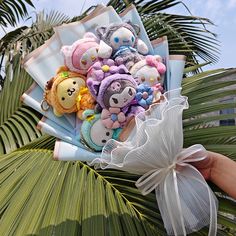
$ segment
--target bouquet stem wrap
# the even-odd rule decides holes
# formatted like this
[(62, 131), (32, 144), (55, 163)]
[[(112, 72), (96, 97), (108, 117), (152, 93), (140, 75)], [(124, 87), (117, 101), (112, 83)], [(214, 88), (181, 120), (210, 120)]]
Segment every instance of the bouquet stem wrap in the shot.
[(142, 175), (135, 184), (144, 196), (145, 195), (155, 190), (157, 202), (163, 219), (166, 230), (169, 235), (185, 235), (197, 231), (203, 227), (209, 225), (209, 236), (216, 235), (217, 229), (217, 212), (218, 204), (215, 196), (198, 170), (189, 163), (202, 160), (207, 157), (207, 153), (203, 146), (198, 144), (183, 150), (183, 141), (182, 116), (183, 110), (188, 108), (187, 98), (180, 95), (181, 90), (177, 89), (168, 92), (164, 95), (165, 99), (162, 103), (153, 106), (144, 114), (139, 114), (136, 118), (136, 127), (125, 142), (120, 142), (113, 140), (108, 141), (103, 150), (101, 157), (93, 160), (90, 164), (103, 169), (117, 169), (136, 174)]

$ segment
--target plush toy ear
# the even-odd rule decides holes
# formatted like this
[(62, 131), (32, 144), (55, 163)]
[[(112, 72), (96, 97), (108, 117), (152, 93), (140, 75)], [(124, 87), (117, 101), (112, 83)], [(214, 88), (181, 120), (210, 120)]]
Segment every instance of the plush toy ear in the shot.
[(64, 114), (59, 113), (54, 106), (53, 110), (54, 114), (58, 117), (60, 117)]
[(129, 20), (127, 20), (126, 23), (132, 26), (134, 29), (137, 35), (141, 34), (140, 33), (140, 26), (136, 24), (134, 24)]
[(64, 46), (61, 48), (61, 52), (65, 55), (68, 55), (70, 52), (70, 48), (72, 47), (68, 46)]
[(121, 74), (125, 74), (129, 73), (129, 71), (126, 66), (122, 65), (120, 65), (118, 69), (118, 72)]
[(146, 55), (148, 52), (148, 48), (146, 44), (140, 39), (139, 38), (137, 42), (137, 46), (138, 52), (139, 52), (144, 55)]
[(88, 117), (94, 115), (94, 110), (92, 110), (88, 109), (84, 111), (82, 115), (83, 120), (84, 120)]
[(96, 28), (96, 33), (99, 39), (103, 39), (102, 38), (105, 33), (107, 29), (107, 27), (103, 26), (101, 27)]
[(93, 80), (93, 78), (88, 78), (87, 81), (87, 85), (92, 95), (95, 97), (97, 96), (99, 91), (100, 83), (99, 81)]
[(94, 34), (91, 32), (87, 32), (85, 33), (83, 38), (90, 38), (95, 40), (99, 40), (98, 39), (95, 34)]
[(112, 48), (102, 40), (100, 42), (98, 53), (98, 57), (103, 58), (110, 58), (112, 54)]
[(154, 55), (155, 60), (159, 62), (162, 62), (162, 60), (161, 56), (157, 55)]

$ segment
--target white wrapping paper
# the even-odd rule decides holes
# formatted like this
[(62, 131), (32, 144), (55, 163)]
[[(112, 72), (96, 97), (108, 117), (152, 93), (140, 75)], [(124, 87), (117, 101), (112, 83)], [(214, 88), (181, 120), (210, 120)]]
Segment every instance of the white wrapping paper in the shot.
[(153, 105), (149, 111), (145, 115), (138, 115), (136, 118), (136, 129), (130, 136), (127, 141), (122, 143), (111, 139), (105, 146), (102, 153), (101, 158), (95, 158), (90, 164), (103, 169), (113, 168), (136, 174), (142, 175), (136, 183), (137, 188), (145, 195), (155, 190), (157, 202), (163, 219), (166, 230), (169, 235), (185, 235), (198, 230), (205, 226), (210, 225), (209, 232), (210, 236), (216, 235), (217, 227), (217, 200), (213, 193), (198, 170), (189, 163), (206, 159), (207, 153), (203, 146), (198, 144), (183, 150), (182, 111), (188, 107), (187, 98), (180, 95), (180, 89), (170, 91), (165, 94), (165, 100), (161, 104)]

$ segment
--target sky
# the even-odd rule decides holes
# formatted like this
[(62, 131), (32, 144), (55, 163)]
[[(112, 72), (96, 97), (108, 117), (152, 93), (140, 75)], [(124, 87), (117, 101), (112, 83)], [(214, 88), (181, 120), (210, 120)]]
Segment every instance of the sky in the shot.
[[(236, 60), (233, 55), (236, 54), (236, 39), (235, 41), (236, 33), (236, 0), (183, 0), (183, 3), (186, 4), (192, 15), (204, 17), (208, 18), (214, 22), (216, 26), (209, 29), (213, 31), (218, 34), (218, 39), (221, 43), (221, 51), (220, 58), (218, 63), (207, 68), (211, 69), (218, 68), (223, 68), (236, 67)], [(82, 11), (86, 10), (89, 6), (103, 3), (105, 4), (109, 1), (105, 0), (39, 0), (33, 0), (35, 7), (36, 11), (46, 10), (44, 11), (49, 12), (52, 10), (57, 10), (66, 14), (69, 16), (75, 16), (80, 15)], [(189, 14), (188, 10), (181, 4), (170, 9), (167, 13), (182, 14), (186, 15)], [(28, 10), (31, 16), (35, 10), (31, 8)], [(4, 33), (0, 31), (0, 38)], [(13, 28), (8, 28), (7, 31), (11, 30)]]

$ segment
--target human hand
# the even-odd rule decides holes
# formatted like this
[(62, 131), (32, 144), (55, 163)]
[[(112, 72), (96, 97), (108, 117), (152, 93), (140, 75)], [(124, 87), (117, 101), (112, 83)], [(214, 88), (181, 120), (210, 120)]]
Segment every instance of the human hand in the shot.
[(196, 162), (191, 163), (192, 165), (198, 169), (198, 170), (203, 176), (206, 180), (211, 180), (211, 172), (214, 166), (217, 159), (218, 157), (219, 159), (220, 154), (208, 151), (207, 152), (207, 156), (204, 160)]

